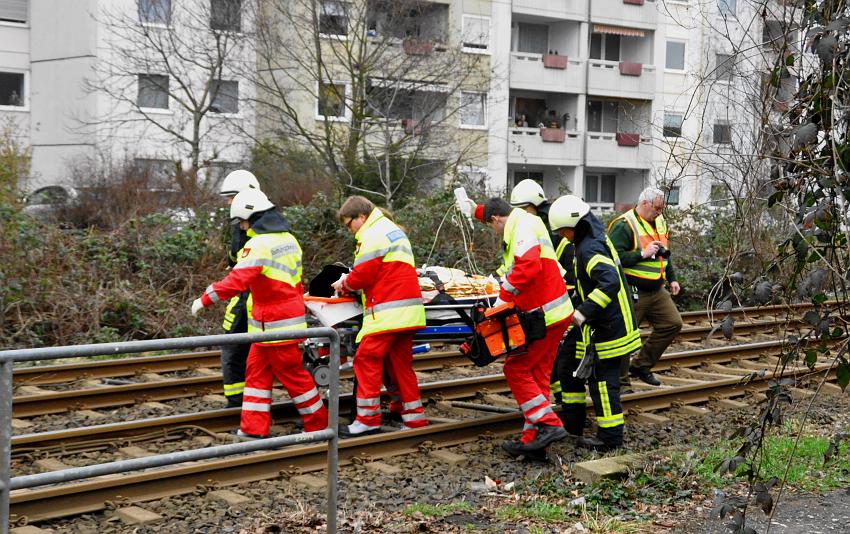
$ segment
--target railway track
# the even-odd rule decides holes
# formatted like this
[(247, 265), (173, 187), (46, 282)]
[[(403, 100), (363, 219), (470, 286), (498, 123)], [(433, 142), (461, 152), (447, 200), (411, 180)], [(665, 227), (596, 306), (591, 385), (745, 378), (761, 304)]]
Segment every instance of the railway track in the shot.
[[(147, 471), (99, 478), (82, 482), (12, 492), (12, 513), (19, 518), (36, 521), (95, 511), (119, 495), (132, 501), (143, 501), (192, 492), (200, 484), (232, 485), (276, 477), (283, 473), (319, 471), (325, 468), (325, 445), (311, 445)], [(655, 388), (648, 386), (623, 397), (624, 412), (639, 419), (642, 414), (686, 406), (697, 413), (705, 403), (736, 404), (731, 399), (762, 392), (766, 389), (782, 349), (779, 341), (667, 354), (658, 367), (664, 386)], [(358, 457), (377, 459), (414, 452), (427, 440), (445, 447), (477, 439), (484, 432), (500, 435), (515, 433), (523, 420), (509, 398), (499, 396), (508, 389), (501, 374), (422, 385), (423, 397), (436, 401), (429, 410), (436, 410), (449, 417), (437, 417), (431, 427), (341, 441), (340, 458), (343, 465)], [(150, 443), (162, 442), (162, 437), (191, 429), (193, 435), (207, 433), (212, 436), (237, 424), (238, 414), (236, 409), (177, 416), (58, 432), (18, 436), (13, 439), (13, 458), (54, 453), (60, 458), (95, 445), (130, 443), (134, 435), (146, 434)], [(785, 376), (795, 377), (801, 386), (814, 373), (822, 373), (829, 368), (824, 364), (813, 369), (797, 368), (786, 370)], [(290, 403), (280, 402), (274, 405), (275, 420), (293, 421), (295, 416)], [(350, 403), (350, 396), (345, 396), (341, 404)]]

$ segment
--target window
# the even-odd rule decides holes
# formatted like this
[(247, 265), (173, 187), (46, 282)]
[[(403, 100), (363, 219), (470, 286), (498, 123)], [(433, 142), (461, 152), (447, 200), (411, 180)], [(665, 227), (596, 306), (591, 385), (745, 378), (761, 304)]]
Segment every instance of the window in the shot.
[(614, 133), (618, 132), (619, 102), (608, 100), (588, 100), (588, 131), (595, 132)]
[(530, 179), (536, 182), (542, 186), (544, 185), (544, 173), (540, 171), (514, 171), (513, 178), (513, 184), (514, 188), (519, 182), (526, 179)]
[(592, 33), (591, 38), (590, 55), (590, 59), (613, 61), (620, 61), (620, 36), (613, 34)]
[(25, 98), (25, 73), (0, 72), (0, 106), (25, 107), (26, 103)]
[(171, 0), (139, 0), (138, 4), (139, 16), (139, 20), (144, 24), (157, 24), (166, 26), (170, 23), (171, 7)]
[(713, 127), (713, 142), (716, 144), (731, 144), (732, 141), (731, 136), (731, 125), (727, 123), (723, 122), (716, 122)]
[(670, 41), (666, 41), (666, 57), (665, 68), (670, 70), (685, 71), (685, 42)]
[(486, 112), (487, 94), (476, 92), (461, 92), (461, 108), (460, 112), (461, 122), (461, 126), (486, 127)]
[(728, 192), (726, 187), (723, 183), (719, 182), (713, 182), (710, 187), (709, 198), (712, 203), (716, 205), (726, 204), (729, 200)]
[(680, 201), (680, 187), (676, 186), (673, 186), (668, 189), (666, 200), (666, 204), (670, 206), (674, 206), (679, 205)]
[(317, 106), (317, 115), (319, 119), (328, 118), (343, 119), (347, 117), (345, 102), (346, 91), (347, 87), (345, 83), (321, 83), (319, 86)]
[(517, 30), (518, 35), (517, 44), (517, 51), (524, 53), (546, 54), (549, 50), (548, 26), (543, 24), (517, 23)]
[(143, 74), (138, 74), (138, 90), (137, 105), (141, 108), (168, 109), (168, 98), (169, 78), (165, 75)]
[(0, 0), (0, 21), (18, 23), (26, 23), (28, 20), (28, 0)]
[(733, 56), (726, 54), (720, 54), (716, 54), (715, 69), (715, 79), (718, 81), (732, 81), (734, 72), (734, 61)]
[(598, 175), (590, 174), (585, 176), (585, 187), (584, 200), (589, 203), (615, 203), (615, 191), (616, 175), (610, 174), (606, 174)]
[(175, 163), (169, 160), (150, 158), (135, 158), (134, 161), (139, 171), (145, 173), (150, 183), (159, 184), (164, 184), (171, 181), (175, 174)]
[(469, 15), (463, 15), (462, 23), (463, 27), (462, 35), (463, 41), (463, 49), (466, 51), (486, 52), (489, 48), (490, 36), (490, 18), (486, 17)]
[(718, 0), (718, 9), (721, 16), (732, 16), (732, 17), (736, 16), (736, 10), (737, 0)]
[(214, 30), (230, 31), (239, 32), (241, 27), (241, 0), (210, 0), (210, 28)]
[(675, 138), (681, 137), (682, 133), (683, 114), (679, 113), (671, 113), (665, 112), (664, 116), (663, 131), (663, 136)]
[(211, 87), (211, 98), (210, 111), (216, 113), (238, 113), (238, 81), (214, 81)]
[(322, 0), (319, 15), (319, 33), (325, 35), (334, 35), (347, 36), (348, 32), (349, 18), (349, 7), (348, 3), (334, 0)]

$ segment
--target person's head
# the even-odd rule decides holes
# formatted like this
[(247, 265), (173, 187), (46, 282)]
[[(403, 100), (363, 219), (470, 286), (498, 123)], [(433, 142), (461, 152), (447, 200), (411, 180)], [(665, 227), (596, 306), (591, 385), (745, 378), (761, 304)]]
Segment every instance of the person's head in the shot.
[(567, 239), (572, 242), (575, 240), (575, 229), (579, 224), (590, 212), (590, 206), (582, 199), (574, 195), (565, 195), (555, 200), (549, 208), (549, 224), (552, 231)]
[(340, 207), (337, 214), (340, 223), (352, 234), (356, 234), (369, 216), (375, 208), (374, 204), (365, 197), (358, 195), (354, 195), (347, 198)]
[(640, 216), (644, 219), (651, 222), (655, 220), (662, 212), (665, 206), (665, 195), (663, 191), (654, 187), (648, 187), (641, 192), (638, 199), (638, 203), (635, 209)]
[(476, 217), (492, 229), (494, 233), (501, 236), (503, 234), (505, 223), (513, 208), (501, 198), (494, 197), (487, 200), (483, 205), (481, 210), (476, 210)]
[(511, 192), (510, 199), (510, 205), (514, 207), (520, 207), (533, 214), (537, 214), (537, 207), (547, 200), (542, 187), (535, 181), (531, 179), (524, 179), (517, 184)]
[(231, 220), (238, 221), (239, 225), (242, 230), (247, 230), (256, 221), (260, 214), (274, 208), (274, 204), (270, 201), (266, 195), (258, 189), (249, 188), (238, 193), (234, 196), (230, 205), (230, 214)]
[(232, 204), (233, 198), (240, 192), (247, 189), (251, 189), (260, 190), (260, 184), (256, 177), (249, 171), (240, 169), (230, 172), (221, 183), (219, 193), (225, 200), (228, 206)]

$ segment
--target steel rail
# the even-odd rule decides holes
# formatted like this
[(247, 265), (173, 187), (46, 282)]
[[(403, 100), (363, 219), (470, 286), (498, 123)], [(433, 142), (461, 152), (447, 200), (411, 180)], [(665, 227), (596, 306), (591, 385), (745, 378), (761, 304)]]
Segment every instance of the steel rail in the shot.
[[(105, 502), (121, 497), (134, 501), (154, 500), (195, 491), (199, 485), (229, 485), (253, 482), (298, 472), (320, 471), (325, 468), (325, 445), (312, 445), (219, 460), (147, 471), (120, 476), (103, 477), (80, 483), (65, 484), (29, 491), (13, 491), (11, 497), (11, 511), (18, 518), (26, 517), (27, 521), (38, 521), (97, 511), (104, 508)], [(522, 414), (518, 412), (483, 417), (451, 423), (439, 423), (423, 428), (344, 440), (339, 443), (339, 460), (342, 465), (350, 464), (355, 457), (374, 460), (417, 451), (425, 441), (437, 442), (441, 446), (451, 446), (477, 439), (483, 434), (503, 435), (516, 432), (522, 423)], [(689, 404), (704, 402), (715, 397), (733, 397), (767, 389), (773, 373), (768, 371), (761, 375), (756, 373), (746, 381), (739, 378), (723, 378), (706, 382), (638, 392), (623, 396), (623, 409), (629, 412), (664, 409), (680, 403)], [(821, 364), (813, 370), (789, 375), (801, 377), (825, 371), (830, 364)]]

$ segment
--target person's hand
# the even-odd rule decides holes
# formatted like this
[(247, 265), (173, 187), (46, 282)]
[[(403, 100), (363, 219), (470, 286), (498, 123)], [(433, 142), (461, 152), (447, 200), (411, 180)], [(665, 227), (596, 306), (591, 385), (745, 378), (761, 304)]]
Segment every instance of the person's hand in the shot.
[(575, 310), (572, 316), (571, 320), (571, 324), (576, 325), (574, 326), (580, 327), (582, 326), (586, 319), (585, 318), (581, 312), (577, 310)]
[(345, 284), (345, 281), (347, 277), (347, 274), (342, 274), (338, 280), (332, 284), (334, 290), (337, 295), (342, 295), (348, 293), (350, 291)]
[(477, 204), (469, 198), (462, 200), (456, 200), (455, 204), (460, 212), (466, 217), (470, 218), (474, 215)]
[(679, 294), (681, 290), (680, 284), (676, 281), (672, 281), (671, 283), (670, 281), (670, 290), (672, 295), (675, 296)]
[(192, 303), (191, 308), (191, 312), (192, 316), (197, 317), (199, 312), (203, 310), (204, 306), (201, 299), (197, 297)]
[(647, 259), (655, 257), (661, 245), (660, 241), (653, 241), (646, 246), (641, 252), (642, 258)]

